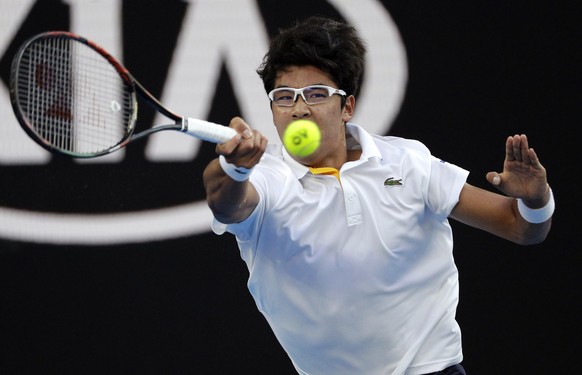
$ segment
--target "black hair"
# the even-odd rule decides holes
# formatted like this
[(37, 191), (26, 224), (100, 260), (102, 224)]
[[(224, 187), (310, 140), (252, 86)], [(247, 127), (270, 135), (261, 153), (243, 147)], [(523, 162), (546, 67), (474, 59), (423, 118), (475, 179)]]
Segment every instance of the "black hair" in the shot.
[(257, 71), (263, 82), (265, 90), (269, 92), (273, 89), (278, 73), (292, 66), (301, 66), (312, 65), (326, 73), (337, 85), (349, 95), (358, 95), (365, 62), (366, 46), (354, 27), (344, 22), (332, 19), (312, 16), (287, 29), (283, 29), (270, 43), (270, 47)]

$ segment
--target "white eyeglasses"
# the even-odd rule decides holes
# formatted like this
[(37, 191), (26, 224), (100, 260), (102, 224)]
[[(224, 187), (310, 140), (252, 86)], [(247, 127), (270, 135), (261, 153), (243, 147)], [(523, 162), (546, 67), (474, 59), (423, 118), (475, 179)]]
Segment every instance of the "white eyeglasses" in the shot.
[(298, 95), (301, 95), (306, 104), (311, 105), (325, 103), (335, 94), (342, 96), (346, 96), (346, 91), (328, 86), (322, 85), (313, 85), (300, 88), (289, 88), (285, 87), (272, 90), (268, 95), (272, 103), (277, 106), (289, 107), (294, 105), (297, 99)]

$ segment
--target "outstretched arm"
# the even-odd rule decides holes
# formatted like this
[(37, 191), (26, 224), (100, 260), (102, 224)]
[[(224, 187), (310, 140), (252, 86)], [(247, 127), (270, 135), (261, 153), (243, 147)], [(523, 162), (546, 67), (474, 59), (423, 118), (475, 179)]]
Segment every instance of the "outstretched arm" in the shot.
[[(526, 134), (507, 137), (505, 149), (505, 159), (502, 173), (492, 172), (487, 173), (486, 178), (490, 183), (501, 191), (504, 195), (493, 193), (468, 184), (462, 189), (459, 201), (451, 214), (452, 218), (464, 223), (487, 231), (501, 237), (520, 244), (533, 244), (541, 242), (546, 238), (551, 226), (551, 215), (553, 204), (553, 196), (547, 181), (546, 171), (533, 148), (530, 148)], [(518, 208), (518, 199), (522, 201)]]
[(247, 218), (259, 202), (259, 196), (253, 185), (248, 180), (248, 175), (237, 171), (247, 172), (253, 168), (260, 160), (266, 149), (267, 140), (260, 132), (253, 130), (240, 117), (234, 117), (230, 123), (230, 127), (235, 129), (239, 134), (227, 142), (216, 146), (216, 152), (222, 159), (222, 164), (218, 158), (211, 161), (204, 171), (203, 178), (208, 204), (216, 219), (225, 224), (239, 222)]

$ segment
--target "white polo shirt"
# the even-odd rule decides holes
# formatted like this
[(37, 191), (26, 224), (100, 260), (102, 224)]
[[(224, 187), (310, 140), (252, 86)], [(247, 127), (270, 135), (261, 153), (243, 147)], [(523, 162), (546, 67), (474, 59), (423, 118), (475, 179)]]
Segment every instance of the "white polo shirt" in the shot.
[(357, 125), (347, 124), (347, 130), (362, 149), (361, 159), (345, 164), (340, 171), (340, 181), (331, 175), (314, 175), (304, 166), (293, 160), (280, 145), (271, 145), (249, 179), (261, 196), (259, 204), (250, 217), (241, 223), (226, 225), (214, 221), (212, 230), (221, 235), (225, 230), (236, 235), (242, 256), (249, 269), (248, 287), (257, 305), (300, 374), (319, 375), (362, 374), (366, 375), (405, 374), (410, 375), (434, 372), (462, 361), (461, 336), (455, 317), (458, 300), (458, 274), (452, 254), (453, 238), (447, 218), (457, 201), (469, 172), (433, 157), (425, 146), (418, 141), (371, 135)]

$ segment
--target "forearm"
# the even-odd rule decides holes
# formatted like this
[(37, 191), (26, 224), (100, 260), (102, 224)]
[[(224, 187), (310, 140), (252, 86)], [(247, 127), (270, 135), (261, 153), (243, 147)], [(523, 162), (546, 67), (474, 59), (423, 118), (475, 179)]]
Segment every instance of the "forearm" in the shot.
[[(519, 211), (517, 199), (491, 192), (466, 184), (461, 193), (459, 201), (451, 214), (454, 219), (476, 228), (481, 229), (512, 242), (523, 245), (528, 245), (540, 243), (546, 238), (551, 226), (551, 218), (539, 223), (528, 222)], [(549, 203), (549, 199), (543, 199), (543, 204)], [(533, 203), (527, 200), (528, 205)]]
[(257, 194), (252, 185), (248, 180), (240, 181), (236, 181), (227, 175), (219, 164), (219, 159), (215, 159), (209, 163), (203, 174), (203, 179), (207, 197), (207, 202), (216, 219), (224, 223), (230, 223), (239, 222), (248, 217), (256, 205), (257, 201)]

